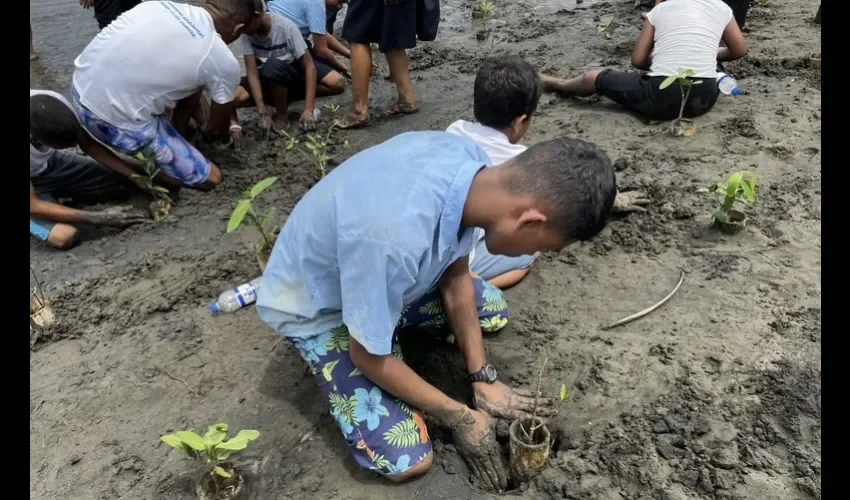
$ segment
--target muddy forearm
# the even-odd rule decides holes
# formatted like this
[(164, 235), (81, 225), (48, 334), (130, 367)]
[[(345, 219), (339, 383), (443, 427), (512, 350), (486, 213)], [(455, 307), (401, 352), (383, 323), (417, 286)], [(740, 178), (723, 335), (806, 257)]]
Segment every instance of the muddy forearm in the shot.
[(340, 55), (349, 59), (351, 56), (350, 49), (337, 40), (334, 36), (329, 33), (326, 35), (327, 47), (334, 52)]
[(52, 222), (63, 223), (87, 223), (92, 224), (96, 222), (96, 218), (94, 213), (68, 207), (55, 203), (37, 199), (30, 202), (30, 217)]
[(475, 290), (469, 270), (468, 258), (463, 258), (452, 264), (441, 279), (440, 288), (443, 305), (450, 326), (455, 334), (458, 347), (465, 359), (469, 373), (475, 372), (481, 369), (486, 363), (486, 358), (475, 296)]
[(355, 339), (350, 338), (350, 356), (355, 366), (370, 380), (386, 391), (410, 405), (423, 411), (445, 425), (450, 425), (458, 420), (462, 416), (465, 406), (449, 397), (423, 379), (403, 362), (392, 355), (378, 356), (368, 353)]

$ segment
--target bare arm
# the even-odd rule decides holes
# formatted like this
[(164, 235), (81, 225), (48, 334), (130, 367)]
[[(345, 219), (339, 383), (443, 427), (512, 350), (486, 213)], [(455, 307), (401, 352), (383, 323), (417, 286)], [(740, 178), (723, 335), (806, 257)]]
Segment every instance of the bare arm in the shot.
[(329, 48), (328, 35), (319, 35), (313, 34), (313, 39), (314, 45), (313, 49), (316, 55), (320, 57), (336, 70), (342, 73), (347, 73), (348, 71), (345, 65), (340, 62), (335, 56), (333, 51)]
[(82, 151), (100, 164), (129, 178), (138, 173), (132, 166), (119, 157), (111, 150), (90, 136), (87, 132), (83, 131), (82, 135), (79, 141), (79, 146)]
[(469, 270), (469, 262), (467, 256), (453, 263), (442, 276), (439, 284), (444, 308), (451, 328), (455, 335), (459, 349), (466, 361), (468, 373), (476, 372), (483, 368), (486, 363), (486, 359), (475, 296), (475, 290)]
[(235, 104), (233, 101), (223, 104), (222, 105), (212, 100), (210, 110), (210, 120), (207, 122), (206, 131), (215, 136), (222, 136), (227, 133), (232, 113), (235, 108)]
[(730, 61), (743, 57), (747, 52), (747, 45), (742, 32), (733, 18), (726, 27), (723, 34), (722, 39), (726, 46), (718, 48), (717, 60), (721, 62)]
[(642, 30), (637, 41), (631, 57), (631, 62), (634, 67), (641, 70), (648, 70), (651, 65), (651, 54), (654, 44), (654, 27), (649, 20), (645, 20)]
[(346, 58), (350, 59), (351, 55), (350, 49), (337, 40), (332, 34), (329, 33), (325, 35), (327, 46), (334, 52)]
[(30, 213), (31, 217), (53, 222), (80, 223), (91, 223), (93, 213), (75, 209), (56, 203), (39, 199), (31, 181), (30, 186)]
[(305, 91), (305, 102), (303, 114), (312, 117), (315, 105), (317, 80), (317, 72), (314, 61), (309, 51), (305, 51), (300, 60), (305, 73), (306, 84)]
[(246, 73), (251, 95), (255, 101), (258, 114), (263, 115), (267, 115), (258, 68), (256, 56), (252, 54), (253, 55), (245, 55), (244, 60), (246, 68)]

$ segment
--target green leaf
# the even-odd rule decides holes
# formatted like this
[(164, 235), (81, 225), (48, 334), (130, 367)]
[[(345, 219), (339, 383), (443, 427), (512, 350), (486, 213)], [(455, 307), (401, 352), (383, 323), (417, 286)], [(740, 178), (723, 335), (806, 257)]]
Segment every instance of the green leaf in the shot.
[(187, 445), (194, 450), (199, 451), (206, 451), (203, 438), (194, 432), (190, 430), (188, 431), (180, 431), (175, 433), (175, 436), (185, 443)]
[(168, 189), (161, 186), (153, 186), (152, 189), (154, 191), (166, 194), (170, 193)]
[(139, 160), (146, 163), (147, 159), (141, 152), (138, 152), (135, 157)]
[(241, 430), (235, 437), (217, 445), (215, 450), (236, 451), (240, 451), (245, 449), (250, 441), (256, 440), (260, 434), (257, 430)]
[(663, 90), (667, 88), (671, 85), (678, 79), (678, 75), (670, 75), (672, 76), (668, 76), (660, 85), (658, 89)]
[(262, 180), (256, 184), (252, 187), (249, 193), (251, 198), (255, 198), (274, 183), (277, 179), (277, 177), (269, 177)]
[(267, 229), (270, 224), (274, 224), (273, 216), (276, 208), (272, 207), (264, 214), (261, 220), (260, 224), (263, 229)]
[(726, 212), (723, 208), (724, 207), (719, 207), (714, 213), (713, 218), (719, 222), (724, 223), (728, 222), (728, 216)]
[(176, 449), (183, 451), (184, 449), (184, 443), (181, 439), (174, 435), (166, 435), (159, 438), (164, 442), (170, 446)]
[(220, 466), (215, 466), (213, 470), (215, 474), (216, 474), (224, 478), (229, 478), (233, 477)]
[(680, 70), (681, 74), (682, 77), (686, 77), (689, 78), (694, 76), (695, 74), (695, 72), (691, 69), (683, 69), (685, 70)]
[(568, 397), (568, 393), (567, 388), (565, 384), (562, 384), (560, 391), (560, 399), (562, 402), (567, 401)]
[(247, 213), (251, 206), (251, 200), (240, 200), (233, 212), (227, 226), (227, 233), (230, 233), (236, 230), (242, 223)]
[(228, 425), (224, 423), (220, 423), (213, 425), (209, 426), (208, 430), (203, 439), (204, 439), (205, 445), (209, 447), (213, 447), (222, 442), (226, 438), (228, 429)]

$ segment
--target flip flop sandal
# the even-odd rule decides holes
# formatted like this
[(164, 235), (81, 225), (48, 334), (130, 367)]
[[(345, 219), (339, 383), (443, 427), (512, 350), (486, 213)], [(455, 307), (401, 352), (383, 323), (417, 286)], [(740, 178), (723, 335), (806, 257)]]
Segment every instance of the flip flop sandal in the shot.
[(397, 103), (384, 112), (381, 116), (387, 118), (389, 117), (413, 114), (417, 113), (419, 111), (417, 106), (413, 105)]
[(359, 121), (353, 116), (349, 114), (342, 118), (334, 121), (333, 126), (339, 129), (344, 130), (354, 129), (363, 127), (369, 124), (370, 118), (368, 117), (364, 120)]

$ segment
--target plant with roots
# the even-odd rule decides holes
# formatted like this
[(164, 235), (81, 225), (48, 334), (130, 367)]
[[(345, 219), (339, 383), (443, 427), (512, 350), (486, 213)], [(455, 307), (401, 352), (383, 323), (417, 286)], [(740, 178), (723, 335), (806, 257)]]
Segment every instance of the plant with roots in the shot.
[(664, 90), (674, 83), (678, 83), (682, 97), (678, 118), (673, 121), (670, 130), (671, 135), (676, 136), (695, 136), (696, 130), (691, 121), (683, 117), (684, 110), (686, 106), (692, 86), (698, 84), (702, 83), (702, 81), (693, 79), (695, 72), (691, 69), (679, 69), (676, 75), (669, 76), (660, 84), (659, 89)]
[[(532, 409), (531, 418), (520, 422), (519, 427), (523, 435), (522, 438), (527, 444), (531, 445), (536, 444), (535, 439), (536, 431), (545, 425), (548, 421), (537, 416), (538, 404), (543, 374), (548, 360), (548, 356), (543, 362), (538, 377), (534, 403)], [(559, 393), (559, 403), (558, 410), (560, 410), (560, 406), (568, 401), (569, 395), (566, 384), (562, 384)]]
[(160, 221), (169, 215), (174, 205), (167, 188), (155, 184), (155, 179), (161, 170), (157, 168), (154, 161), (140, 152), (135, 156), (142, 164), (146, 175), (133, 174), (132, 178), (137, 185), (142, 189), (146, 191), (153, 197), (153, 201), (149, 205), (150, 212), (155, 221)]
[[(213, 498), (232, 498), (241, 486), (242, 479), (239, 471), (232, 465), (225, 461), (233, 455), (246, 449), (250, 443), (259, 437), (260, 433), (255, 430), (241, 430), (233, 437), (228, 440), (228, 424), (219, 423), (210, 426), (203, 438), (191, 429), (161, 436), (161, 441), (184, 453), (191, 459), (202, 462), (207, 470), (213, 486)], [(206, 474), (202, 478), (202, 482), (206, 478)]]
[(251, 188), (245, 192), (245, 198), (239, 201), (233, 211), (227, 226), (227, 233), (232, 233), (246, 223), (260, 234), (261, 240), (257, 250), (258, 254), (267, 255), (271, 250), (277, 236), (278, 229), (274, 221), (274, 207), (270, 208), (264, 213), (257, 210), (256, 203), (260, 195), (276, 181), (278, 177), (269, 177), (260, 181)]
[(603, 36), (606, 40), (610, 40), (612, 38), (614, 31), (616, 27), (616, 22), (614, 16), (608, 15), (600, 18), (600, 21), (597, 27), (597, 32)]
[(710, 186), (706, 191), (713, 193), (715, 197), (720, 205), (715, 211), (713, 215), (714, 220), (721, 223), (730, 223), (730, 212), (738, 205), (747, 205), (755, 202), (756, 198), (756, 177), (751, 172), (745, 171), (734, 172), (724, 183), (716, 183)]

